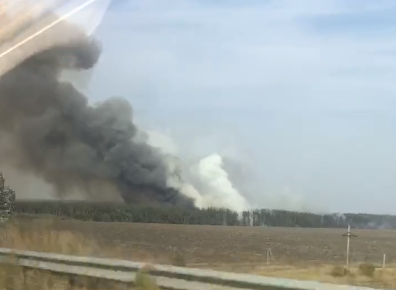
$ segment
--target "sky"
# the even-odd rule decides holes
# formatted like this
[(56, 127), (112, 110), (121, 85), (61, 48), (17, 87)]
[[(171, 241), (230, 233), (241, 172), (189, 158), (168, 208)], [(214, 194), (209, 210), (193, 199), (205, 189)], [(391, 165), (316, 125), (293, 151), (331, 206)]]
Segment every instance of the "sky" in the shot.
[(312, 209), (335, 212), (360, 212), (396, 214), (396, 184), (394, 176), (396, 169), (396, 15), (396, 2), (384, 0), (248, 0), (242, 1), (226, 0), (114, 0), (94, 34), (103, 44), (103, 54), (94, 72), (87, 92), (91, 102), (98, 102), (112, 96), (122, 96), (130, 101), (134, 109), (135, 121), (141, 128), (164, 134), (163, 142), (171, 143), (174, 152), (184, 158), (201, 158), (213, 153), (230, 156), (249, 172), (243, 178), (253, 191), (254, 204), (261, 207), (303, 204)]

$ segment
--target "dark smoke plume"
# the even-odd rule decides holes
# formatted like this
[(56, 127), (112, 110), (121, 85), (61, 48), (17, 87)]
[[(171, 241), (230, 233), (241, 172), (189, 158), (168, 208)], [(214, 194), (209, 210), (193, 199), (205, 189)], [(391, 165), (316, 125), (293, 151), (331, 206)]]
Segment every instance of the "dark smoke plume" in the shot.
[(41, 177), (53, 186), (58, 196), (62, 198), (75, 188), (93, 200), (98, 192), (108, 190), (107, 194), (120, 194), (125, 202), (131, 203), (172, 204), (192, 206), (192, 202), (175, 190), (167, 187), (168, 170), (163, 156), (157, 150), (136, 139), (138, 130), (132, 121), (132, 106), (123, 98), (112, 98), (96, 106), (90, 106), (86, 98), (69, 83), (59, 81), (60, 74), (65, 68), (78, 70), (92, 68), (99, 58), (101, 50), (99, 44), (88, 38), (71, 41), (65, 44), (54, 45), (25, 59), (0, 77), (0, 137), (7, 138), (8, 148), (7, 156), (2, 155), (0, 165), (11, 164), (17, 168)]

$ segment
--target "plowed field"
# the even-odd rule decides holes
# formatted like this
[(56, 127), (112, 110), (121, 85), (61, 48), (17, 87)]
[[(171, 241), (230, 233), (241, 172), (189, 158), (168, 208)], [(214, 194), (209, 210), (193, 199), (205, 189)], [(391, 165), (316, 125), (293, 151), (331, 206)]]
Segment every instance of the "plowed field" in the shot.
[[(69, 221), (59, 221), (56, 227), (81, 232), (100, 243), (118, 250), (123, 255), (132, 255), (138, 258), (152, 258), (162, 260), (174, 252), (178, 252), (183, 254), (188, 264), (261, 263), (267, 262), (267, 248), (270, 247), (276, 264), (299, 264), (324, 263), (329, 264), (345, 262), (346, 244), (346, 238), (341, 235), (347, 230), (339, 229), (270, 228), (258, 227), (236, 227), (154, 224), (114, 223), (104, 223)], [(382, 230), (357, 230), (352, 232), (358, 236), (351, 240), (350, 253), (350, 259), (352, 263), (365, 261), (375, 263), (382, 263), (382, 255), (386, 252), (388, 264), (396, 262), (396, 231)]]

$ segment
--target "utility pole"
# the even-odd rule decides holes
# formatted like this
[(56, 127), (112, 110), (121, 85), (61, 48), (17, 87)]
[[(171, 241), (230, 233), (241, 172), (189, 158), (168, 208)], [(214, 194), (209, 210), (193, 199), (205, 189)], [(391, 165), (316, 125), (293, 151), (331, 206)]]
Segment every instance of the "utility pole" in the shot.
[(383, 257), (383, 266), (382, 266), (384, 270), (386, 266), (386, 255), (384, 252)]
[(270, 259), (271, 260), (274, 262), (275, 262), (274, 258), (272, 254), (271, 247), (271, 243), (270, 245), (271, 241), (269, 237), (267, 240), (267, 254), (266, 259), (267, 267), (270, 263)]
[(350, 231), (350, 226), (348, 223), (348, 228), (347, 233), (346, 233), (342, 235), (347, 237), (347, 244), (346, 261), (346, 266), (347, 270), (349, 266), (349, 257), (350, 243), (350, 239), (353, 237), (357, 237), (356, 235), (352, 234), (351, 229)]

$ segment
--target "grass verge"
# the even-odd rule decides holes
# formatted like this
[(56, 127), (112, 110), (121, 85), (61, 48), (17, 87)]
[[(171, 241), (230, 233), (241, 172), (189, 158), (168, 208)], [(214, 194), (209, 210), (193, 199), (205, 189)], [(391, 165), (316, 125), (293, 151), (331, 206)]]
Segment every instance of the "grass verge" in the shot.
[(280, 266), (256, 267), (252, 272), (259, 275), (304, 280), (311, 280), (329, 283), (379, 288), (396, 289), (396, 268), (390, 264), (387, 269), (377, 268), (371, 264), (364, 264), (358, 265), (353, 265), (347, 270), (342, 266), (327, 265), (313, 266), (298, 266), (294, 267)]
[[(46, 219), (48, 220), (36, 220), (29, 223), (19, 223), (15, 221), (0, 225), (0, 247), (45, 252), (49, 252), (75, 255), (90, 256), (101, 251), (101, 248), (92, 240), (81, 234), (74, 233), (70, 231), (56, 229), (56, 220)], [(41, 270), (29, 269), (15, 265), (9, 264), (0, 266), (0, 289), (28, 290), (52, 290), (57, 289), (61, 290), (66, 289), (92, 290), (111, 289), (141, 289), (131, 286), (123, 285), (120, 283), (110, 283), (103, 280), (93, 279), (83, 279), (66, 275), (56, 274)]]

